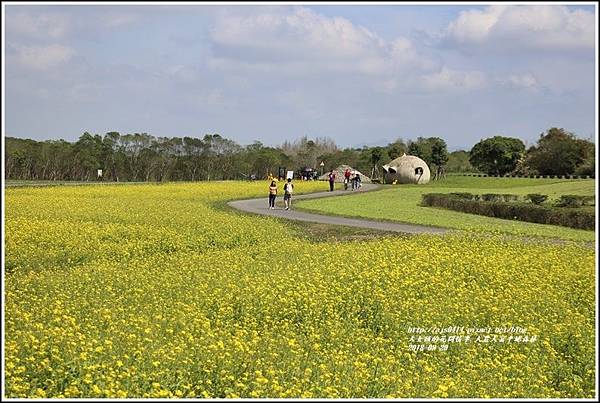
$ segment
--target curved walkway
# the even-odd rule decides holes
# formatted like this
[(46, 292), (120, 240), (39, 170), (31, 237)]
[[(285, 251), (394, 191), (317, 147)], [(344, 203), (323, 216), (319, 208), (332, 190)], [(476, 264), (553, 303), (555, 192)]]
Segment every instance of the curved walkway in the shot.
[[(354, 194), (352, 191), (335, 190), (334, 192), (321, 192), (292, 196), (292, 207), (289, 211), (277, 206), (274, 210), (268, 209), (268, 198), (264, 197), (256, 199), (239, 200), (228, 202), (229, 206), (242, 211), (257, 214), (301, 221), (312, 222), (335, 225), (340, 225), (403, 233), (418, 234), (428, 233), (433, 234), (441, 234), (450, 231), (449, 229), (419, 225), (387, 222), (364, 219), (357, 219), (338, 216), (334, 216), (317, 214), (294, 210), (294, 202), (297, 200), (346, 195)], [(381, 186), (374, 184), (363, 184), (361, 192), (375, 190)], [(324, 187), (328, 185), (324, 181)]]

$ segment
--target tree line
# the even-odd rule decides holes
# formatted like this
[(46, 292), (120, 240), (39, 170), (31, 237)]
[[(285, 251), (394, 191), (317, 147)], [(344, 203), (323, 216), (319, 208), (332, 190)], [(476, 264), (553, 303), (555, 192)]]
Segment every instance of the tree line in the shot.
[(292, 142), (288, 141), (277, 147), (266, 146), (259, 141), (243, 146), (218, 134), (206, 134), (203, 138), (185, 137), (156, 137), (145, 133), (121, 134), (117, 132), (109, 132), (103, 135), (85, 132), (74, 142), (59, 140), (39, 141), (9, 137), (5, 137), (5, 178), (24, 180), (74, 180), (83, 181), (98, 180), (97, 171), (102, 169), (102, 181), (185, 181), (263, 178), (271, 174), (277, 176), (280, 167), (295, 171), (310, 168), (319, 173), (333, 169), (342, 164), (349, 165), (370, 176), (381, 174), (379, 167), (404, 153), (417, 156), (428, 162), (434, 178), (440, 178), (447, 172), (480, 172), (504, 174), (508, 172), (550, 174), (588, 174), (594, 171), (594, 143), (576, 138), (573, 134), (554, 128), (540, 138), (537, 145), (526, 151), (521, 140), (498, 136), (478, 142), (471, 151), (448, 152), (446, 142), (440, 137), (419, 137), (414, 140), (399, 139), (384, 146), (339, 149), (332, 139), (325, 137), (309, 139), (306, 135)]
[(562, 128), (551, 128), (546, 133), (541, 133), (536, 144), (527, 149), (521, 139), (499, 136), (485, 139), (475, 144), (469, 154), (469, 162), (478, 170), (490, 175), (503, 175), (510, 174), (527, 176), (532, 175), (571, 175), (594, 176), (595, 170), (595, 145), (591, 141), (577, 138), (575, 134), (567, 131)]

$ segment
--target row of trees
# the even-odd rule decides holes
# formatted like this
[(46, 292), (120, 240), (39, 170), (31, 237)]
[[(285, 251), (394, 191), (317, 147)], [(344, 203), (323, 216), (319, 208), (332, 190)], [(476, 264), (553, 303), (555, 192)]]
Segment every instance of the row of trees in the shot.
[(269, 169), (279, 163), (286, 163), (286, 157), (280, 150), (263, 146), (258, 142), (244, 148), (233, 141), (216, 134), (207, 134), (201, 139), (188, 137), (176, 138), (156, 137), (143, 133), (121, 135), (117, 132), (110, 132), (102, 136), (85, 132), (74, 144), (63, 140), (39, 142), (14, 138), (6, 138), (5, 167), (5, 177), (9, 179), (68, 180), (85, 180), (97, 179), (97, 169), (103, 169), (103, 179), (113, 181), (146, 181), (235, 179), (243, 176), (249, 172)]
[(286, 142), (278, 147), (268, 147), (257, 141), (247, 146), (242, 146), (217, 134), (208, 134), (201, 138), (186, 137), (180, 138), (155, 137), (145, 133), (124, 134), (109, 132), (103, 136), (86, 132), (74, 143), (61, 140), (38, 141), (6, 137), (5, 142), (5, 179), (64, 180), (96, 180), (98, 168), (103, 170), (103, 180), (114, 181), (219, 180), (264, 177), (271, 173), (277, 175), (279, 166), (294, 170), (305, 168), (319, 169), (321, 160), (325, 163), (323, 170), (327, 171), (343, 164), (353, 166), (365, 174), (377, 177), (381, 165), (400, 156), (404, 153), (418, 156), (427, 162), (435, 178), (440, 178), (447, 172), (484, 172), (491, 174), (519, 173), (524, 174), (571, 174), (592, 175), (595, 168), (593, 143), (579, 139), (562, 129), (553, 128), (539, 138), (538, 144), (526, 150), (522, 140), (498, 136), (480, 141), (471, 151), (457, 151), (449, 153), (445, 141), (438, 137), (420, 138), (406, 141), (399, 139), (385, 146), (340, 149), (331, 138), (310, 139), (305, 136), (293, 142)]
[(593, 176), (595, 171), (595, 145), (590, 141), (578, 138), (573, 134), (561, 128), (551, 128), (545, 133), (541, 133), (536, 145), (532, 146), (528, 150), (520, 139), (498, 136), (482, 140), (474, 146), (470, 152), (469, 161), (474, 168), (491, 175), (517, 174), (522, 175), (588, 175)]
[(146, 133), (122, 134), (110, 131), (103, 136), (86, 132), (74, 143), (62, 140), (37, 141), (7, 137), (5, 141), (5, 178), (28, 180), (96, 180), (98, 168), (103, 170), (102, 180), (113, 181), (219, 180), (248, 178), (252, 176), (265, 177), (269, 174), (277, 175), (279, 166), (296, 171), (302, 168), (320, 169), (320, 161), (326, 162), (323, 170), (333, 169), (342, 164), (347, 164), (372, 175), (378, 171), (378, 166), (405, 153), (419, 155), (431, 164), (442, 167), (448, 159), (445, 142), (439, 138), (423, 139), (405, 142), (398, 140), (385, 146), (340, 149), (331, 138), (317, 138), (313, 140), (304, 136), (293, 142), (287, 141), (278, 147), (268, 147), (257, 141), (247, 146), (242, 146), (217, 134), (208, 134), (201, 138), (184, 137), (180, 138), (155, 137)]

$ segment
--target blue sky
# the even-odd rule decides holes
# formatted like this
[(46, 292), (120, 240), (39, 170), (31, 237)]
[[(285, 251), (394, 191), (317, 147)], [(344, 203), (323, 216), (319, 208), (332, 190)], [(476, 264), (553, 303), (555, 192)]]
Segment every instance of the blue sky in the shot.
[(5, 4), (5, 135), (26, 138), (75, 140), (85, 131), (102, 134), (114, 130), (122, 133), (145, 132), (158, 136), (201, 136), (215, 132), (245, 145), (257, 140), (273, 146), (303, 136), (332, 138), (341, 146), (373, 145), (420, 136), (438, 136), (446, 139), (450, 149), (469, 148), (480, 139), (496, 135), (519, 137), (531, 145), (548, 127), (562, 127), (584, 138), (595, 137), (595, 97), (596, 7), (588, 5), (381, 5), (163, 5), (33, 5)]

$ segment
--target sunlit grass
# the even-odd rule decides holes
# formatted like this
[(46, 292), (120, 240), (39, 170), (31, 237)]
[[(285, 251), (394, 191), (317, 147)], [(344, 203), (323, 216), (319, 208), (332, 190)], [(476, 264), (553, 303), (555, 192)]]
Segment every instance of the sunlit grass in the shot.
[(551, 200), (563, 194), (594, 195), (594, 180), (564, 180), (513, 178), (489, 178), (450, 176), (445, 180), (432, 182), (426, 185), (386, 185), (384, 190), (372, 193), (354, 194), (347, 197), (299, 201), (295, 207), (322, 213), (380, 219), (452, 228), (471, 232), (500, 233), (522, 236), (537, 236), (580, 241), (593, 241), (595, 237), (594, 231), (581, 230), (557, 226), (531, 223), (487, 217), (436, 208), (420, 206), (422, 193), (433, 193), (468, 192), (475, 194), (494, 193), (506, 193), (524, 195), (531, 193), (547, 194)]

